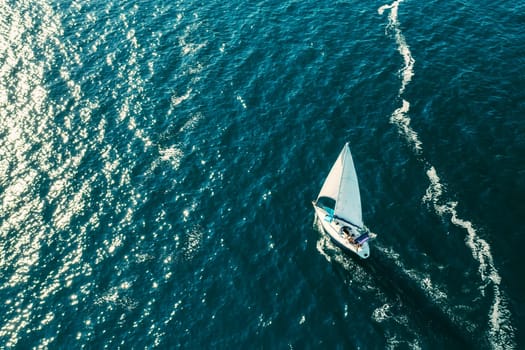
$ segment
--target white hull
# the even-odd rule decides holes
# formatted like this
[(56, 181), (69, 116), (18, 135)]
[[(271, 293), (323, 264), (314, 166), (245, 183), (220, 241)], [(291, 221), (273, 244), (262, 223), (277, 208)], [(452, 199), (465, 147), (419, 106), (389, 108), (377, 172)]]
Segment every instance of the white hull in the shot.
[(354, 253), (360, 257), (364, 259), (368, 258), (370, 254), (370, 250), (368, 242), (364, 242), (361, 246), (350, 242), (347, 237), (344, 237), (341, 233), (341, 229), (344, 225), (351, 228), (351, 234), (354, 238), (359, 236), (360, 234), (354, 227), (336, 219), (327, 220), (331, 215), (323, 208), (318, 206), (313, 203), (317, 218), (319, 219), (324, 230), (338, 245)]

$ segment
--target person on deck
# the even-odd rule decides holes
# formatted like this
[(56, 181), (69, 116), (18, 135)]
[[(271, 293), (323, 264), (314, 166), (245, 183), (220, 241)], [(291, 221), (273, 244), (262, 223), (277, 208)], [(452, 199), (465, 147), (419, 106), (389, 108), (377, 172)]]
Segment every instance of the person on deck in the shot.
[(343, 235), (348, 241), (349, 243), (354, 244), (354, 238), (352, 236), (348, 227), (343, 227), (342, 229)]

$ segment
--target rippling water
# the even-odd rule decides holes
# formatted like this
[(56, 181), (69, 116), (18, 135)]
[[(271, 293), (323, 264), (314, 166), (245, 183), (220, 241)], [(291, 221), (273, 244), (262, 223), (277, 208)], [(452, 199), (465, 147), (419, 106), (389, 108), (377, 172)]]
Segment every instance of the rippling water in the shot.
[[(525, 176), (525, 68), (524, 5), (518, 2), (403, 1), (366, 3), (355, 1), (227, 1), (53, 2), (0, 0), (0, 346), (6, 348), (100, 348), (104, 347), (219, 348), (522, 348), (525, 344), (525, 294), (520, 247), (524, 244), (520, 218), (524, 212)], [(364, 221), (378, 236), (368, 260), (359, 261), (336, 248), (319, 229), (310, 204), (345, 141), (350, 141), (360, 181)]]

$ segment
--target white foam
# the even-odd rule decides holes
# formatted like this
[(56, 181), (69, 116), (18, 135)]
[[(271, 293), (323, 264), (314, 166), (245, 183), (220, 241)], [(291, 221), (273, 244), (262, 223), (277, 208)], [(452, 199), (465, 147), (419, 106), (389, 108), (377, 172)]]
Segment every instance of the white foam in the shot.
[(390, 10), (389, 19), (389, 23), (386, 30), (392, 30), (394, 33), (395, 39), (398, 46), (398, 50), (404, 60), (404, 66), (401, 71), (402, 83), (399, 94), (400, 95), (403, 93), (405, 88), (411, 80), (414, 74), (413, 68), (415, 63), (405, 39), (399, 26), (398, 16), (398, 12), (399, 4), (404, 0), (398, 0), (389, 5), (382, 5), (378, 10), (379, 15), (383, 15), (384, 11), (388, 9)]
[(247, 109), (247, 106), (243, 98), (241, 97), (243, 96), (238, 95), (236, 96), (237, 102), (238, 100), (241, 104), (243, 108), (243, 109)]
[(299, 324), (301, 324), (301, 325), (305, 323), (306, 322), (306, 318), (304, 314), (301, 316), (300, 322), (299, 320)]
[(398, 266), (399, 270), (404, 271), (408, 275), (410, 279), (416, 282), (430, 299), (434, 302), (445, 302), (448, 300), (448, 296), (446, 292), (442, 290), (445, 287), (441, 286), (436, 286), (432, 281), (429, 274), (415, 270), (411, 269), (403, 264), (402, 259), (400, 259), (400, 255), (392, 250), (392, 248), (377, 246), (377, 249), (381, 251), (383, 255), (389, 257), (393, 264)]
[(433, 166), (427, 172), (430, 184), (423, 199), (424, 202), (431, 203), (436, 213), (442, 217), (446, 215), (450, 215), (450, 221), (455, 225), (467, 231), (466, 244), (471, 251), (473, 257), (479, 264), (478, 270), (481, 280), (483, 283), (480, 287), (481, 294), (485, 297), (485, 290), (488, 286), (492, 286), (493, 300), (491, 308), (488, 314), (489, 320), (489, 338), (494, 348), (511, 348), (515, 347), (514, 338), (514, 329), (511, 323), (511, 315), (508, 309), (506, 300), (500, 289), (501, 277), (495, 267), (489, 244), (484, 239), (480, 238), (472, 222), (459, 218), (456, 209), (458, 203), (451, 201), (443, 203), (441, 197), (443, 193), (444, 186), (441, 182)]
[(172, 96), (171, 100), (174, 107), (177, 106), (183, 102), (191, 97), (192, 89), (193, 88), (189, 88), (186, 92), (186, 93), (180, 96)]
[(393, 124), (397, 126), (399, 132), (404, 136), (408, 143), (412, 146), (413, 150), (416, 154), (420, 154), (422, 151), (422, 144), (417, 134), (410, 126), (410, 119), (407, 114), (410, 106), (409, 102), (404, 99), (403, 100), (402, 106), (394, 111), (391, 116), (390, 121)]
[[(410, 82), (414, 74), (414, 67), (415, 61), (412, 56), (410, 49), (406, 42), (405, 38), (399, 26), (398, 15), (398, 8), (402, 0), (398, 0), (391, 4), (382, 6), (377, 10), (381, 16), (385, 10), (389, 9), (390, 13), (388, 18), (389, 22), (387, 26), (387, 31), (393, 31), (398, 51), (403, 58), (404, 62), (403, 68), (400, 70), (401, 80), (401, 85), (398, 94), (401, 97), (406, 87)], [(414, 152), (419, 155), (422, 151), (422, 144), (416, 132), (410, 126), (410, 119), (408, 115), (410, 104), (406, 99), (402, 99), (402, 106), (396, 109), (391, 115), (390, 122), (396, 125), (399, 131), (413, 148)]]
[(390, 310), (390, 306), (387, 302), (383, 305), (375, 309), (372, 314), (372, 319), (376, 322), (380, 323), (391, 317), (392, 317)]
[[(479, 264), (478, 272), (483, 283), (479, 290), (484, 297), (486, 287), (492, 284), (493, 302), (489, 315), (489, 338), (494, 348), (514, 347), (514, 330), (510, 321), (510, 313), (506, 306), (506, 302), (500, 288), (501, 278), (494, 264), (492, 255), (490, 251), (490, 246), (486, 241), (479, 237), (474, 226), (470, 221), (459, 218), (456, 209), (458, 203), (453, 201), (443, 202), (442, 198), (445, 187), (441, 182), (434, 166), (430, 165), (426, 173), (430, 183), (423, 198), (423, 202), (430, 203), (437, 214), (442, 217), (446, 215), (450, 215), (450, 222), (467, 231), (466, 245), (471, 250), (473, 257)], [(414, 75), (414, 60), (399, 25), (398, 16), (399, 4), (404, 0), (396, 0), (392, 4), (383, 5), (377, 11), (382, 16), (386, 9), (390, 11), (387, 29), (393, 32), (397, 45), (397, 49), (403, 58), (405, 64), (401, 70), (401, 85), (399, 91), (400, 98)], [(410, 119), (407, 115), (411, 104), (406, 100), (402, 98), (402, 106), (394, 111), (391, 116), (390, 122), (397, 126), (398, 130), (412, 147), (415, 154), (421, 156), (423, 147), (416, 132), (410, 126)], [(433, 295), (435, 291), (430, 278), (423, 279), (425, 289), (431, 290)], [(445, 298), (446, 294), (438, 292), (438, 297)], [(424, 161), (424, 157), (420, 157), (420, 161)]]
[[(319, 239), (316, 244), (316, 247), (319, 252), (329, 263), (331, 260), (330, 256), (325, 252), (326, 247), (331, 246), (331, 244), (330, 240), (328, 236), (324, 234), (321, 234)], [(314, 221), (314, 226), (317, 228), (318, 232), (322, 233), (323, 231), (322, 225), (320, 222), (317, 218), (317, 216), (315, 216)]]
[(434, 210), (439, 216), (450, 215), (450, 221), (457, 226), (467, 231), (466, 244), (470, 249), (474, 258), (479, 262), (479, 266), (478, 270), (482, 281), (487, 283), (491, 281), (499, 285), (501, 279), (494, 266), (489, 244), (478, 236), (473, 224), (469, 221), (459, 218), (456, 210), (457, 202), (451, 201), (443, 203), (441, 199), (443, 192), (444, 186), (441, 182), (434, 167), (432, 166), (427, 170), (427, 174), (430, 184), (423, 199), (424, 202), (432, 204)]

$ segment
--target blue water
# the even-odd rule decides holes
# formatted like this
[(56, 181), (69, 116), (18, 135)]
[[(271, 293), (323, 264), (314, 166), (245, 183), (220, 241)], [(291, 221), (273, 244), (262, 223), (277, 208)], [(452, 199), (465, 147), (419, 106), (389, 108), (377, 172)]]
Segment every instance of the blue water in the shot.
[[(525, 212), (525, 4), (521, 2), (425, 1), (224, 1), (0, 1), (0, 348), (272, 348), (381, 349), (385, 348), (516, 349), (525, 347), (525, 283), (521, 248), (525, 245), (521, 218)], [(320, 230), (311, 205), (344, 142), (349, 140), (360, 183), (364, 222), (376, 235), (369, 260), (361, 261), (337, 248)]]

